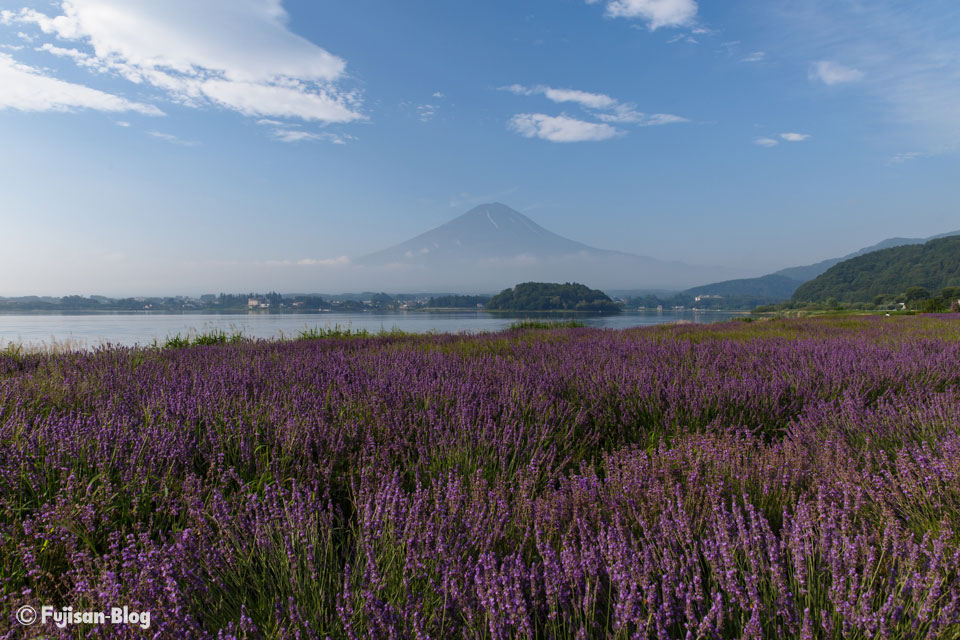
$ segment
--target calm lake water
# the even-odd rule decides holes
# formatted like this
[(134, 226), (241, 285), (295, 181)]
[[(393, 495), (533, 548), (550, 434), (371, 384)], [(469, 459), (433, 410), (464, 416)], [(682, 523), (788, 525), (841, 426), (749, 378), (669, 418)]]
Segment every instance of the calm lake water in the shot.
[[(536, 314), (505, 315), (479, 312), (415, 312), (286, 314), (255, 312), (247, 314), (198, 314), (130, 313), (70, 315), (0, 315), (0, 345), (10, 342), (37, 345), (68, 342), (79, 347), (93, 347), (105, 344), (124, 345), (148, 345), (178, 335), (191, 335), (219, 329), (229, 333), (240, 332), (248, 337), (263, 338), (294, 337), (303, 329), (339, 327), (375, 331), (397, 328), (409, 332), (478, 332), (503, 330), (517, 320), (531, 317)], [(742, 314), (726, 312), (687, 311), (629, 312), (606, 316), (576, 316), (588, 326), (603, 328), (625, 328), (682, 321), (701, 323), (725, 321)]]

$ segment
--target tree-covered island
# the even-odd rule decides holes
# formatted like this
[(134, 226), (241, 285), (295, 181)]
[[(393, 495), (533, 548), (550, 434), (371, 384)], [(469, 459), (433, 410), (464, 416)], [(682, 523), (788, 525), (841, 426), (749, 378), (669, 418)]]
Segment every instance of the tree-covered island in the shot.
[(527, 282), (502, 291), (486, 303), (486, 309), (494, 311), (585, 312), (617, 313), (621, 311), (621, 306), (600, 290), (592, 289), (577, 283), (547, 283)]

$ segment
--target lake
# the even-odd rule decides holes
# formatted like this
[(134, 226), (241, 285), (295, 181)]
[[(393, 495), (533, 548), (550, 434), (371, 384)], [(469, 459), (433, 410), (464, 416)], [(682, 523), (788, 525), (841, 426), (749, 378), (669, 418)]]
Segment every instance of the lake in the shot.
[[(364, 329), (374, 332), (396, 328), (408, 332), (478, 332), (503, 330), (517, 320), (537, 316), (531, 313), (512, 315), (473, 311), (443, 312), (399, 312), (383, 312), (292, 314), (255, 312), (235, 314), (117, 313), (62, 315), (0, 315), (0, 345), (10, 342), (38, 345), (68, 342), (79, 347), (93, 347), (105, 344), (124, 345), (149, 345), (180, 334), (186, 336), (218, 329), (230, 333), (239, 332), (249, 337), (260, 338), (294, 337), (303, 329), (343, 327), (355, 330)], [(671, 311), (626, 312), (615, 315), (577, 315), (576, 319), (592, 327), (616, 329), (684, 321), (702, 323), (725, 321), (744, 314), (731, 312), (685, 310)], [(559, 316), (538, 316), (555, 319)]]

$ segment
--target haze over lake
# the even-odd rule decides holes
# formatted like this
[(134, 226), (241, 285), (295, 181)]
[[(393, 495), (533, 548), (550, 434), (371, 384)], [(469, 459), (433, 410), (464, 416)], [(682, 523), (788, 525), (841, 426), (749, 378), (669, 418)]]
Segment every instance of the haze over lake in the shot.
[[(309, 328), (327, 328), (340, 327), (374, 332), (396, 328), (408, 332), (474, 332), (503, 330), (517, 320), (531, 317), (537, 314), (498, 314), (483, 312), (402, 312), (295, 314), (251, 313), (247, 314), (107, 314), (61, 315), (0, 315), (0, 345), (9, 342), (21, 342), (31, 345), (71, 342), (90, 347), (108, 343), (116, 345), (148, 345), (179, 334), (183, 336), (216, 330), (241, 333), (252, 338), (296, 337), (299, 332)], [(704, 323), (729, 320), (739, 314), (725, 312), (688, 311), (630, 312), (613, 315), (579, 315), (575, 318), (590, 327), (607, 328), (624, 328), (686, 321)]]

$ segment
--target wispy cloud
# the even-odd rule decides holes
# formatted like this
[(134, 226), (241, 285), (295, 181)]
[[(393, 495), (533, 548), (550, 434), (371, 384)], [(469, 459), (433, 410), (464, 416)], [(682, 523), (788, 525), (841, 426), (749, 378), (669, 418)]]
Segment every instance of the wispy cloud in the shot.
[(741, 58), (741, 62), (748, 63), (755, 63), (762, 62), (766, 59), (766, 55), (767, 55), (765, 51), (755, 51)]
[(435, 117), (438, 108), (436, 105), (428, 104), (420, 104), (416, 108), (421, 122), (429, 122)]
[(493, 193), (475, 194), (464, 192), (452, 196), (449, 200), (449, 207), (457, 209), (474, 206), (479, 204), (500, 201), (519, 192), (519, 186), (515, 186)]
[(689, 122), (690, 121), (686, 118), (672, 114), (659, 113), (649, 114), (637, 111), (628, 105), (619, 105), (612, 113), (601, 113), (597, 114), (597, 118), (604, 122), (637, 124), (639, 126), (659, 126), (671, 124), (676, 124)]
[(699, 44), (699, 41), (691, 35), (687, 33), (680, 33), (670, 38), (666, 43), (671, 44), (682, 42), (689, 44)]
[(755, 145), (766, 147), (774, 147), (778, 145), (781, 140), (794, 143), (806, 141), (811, 138), (810, 134), (791, 132), (785, 132), (771, 136), (760, 136), (753, 139)]
[(570, 102), (577, 103), (584, 107), (594, 109), (606, 109), (614, 107), (618, 104), (616, 100), (605, 94), (593, 93), (571, 89), (560, 89), (542, 85), (528, 87), (518, 84), (513, 84), (500, 89), (516, 94), (528, 96), (542, 94), (550, 100), (557, 103)]
[(573, 89), (563, 89), (540, 85), (529, 87), (517, 83), (499, 89), (518, 95), (528, 96), (542, 95), (554, 103), (574, 103), (588, 111), (590, 115), (603, 123), (616, 124), (634, 124), (640, 126), (656, 126), (687, 122), (686, 118), (677, 115), (660, 113), (648, 114), (637, 110), (636, 104), (622, 103), (609, 95)]
[(328, 132), (312, 132), (289, 128), (278, 128), (273, 130), (272, 134), (275, 139), (282, 142), (291, 143), (318, 141), (329, 142), (333, 144), (344, 145), (350, 140), (354, 140), (354, 137), (346, 134), (339, 134)]
[(607, 140), (623, 133), (611, 125), (600, 123), (594, 123), (576, 119), (563, 115), (557, 116), (535, 113), (533, 114), (517, 114), (509, 121), (509, 127), (524, 137), (541, 139), (561, 143)]
[(422, 103), (414, 101), (404, 101), (399, 103), (399, 108), (407, 115), (418, 120), (422, 123), (429, 123), (437, 116), (441, 109), (440, 100), (435, 100), (429, 103)]
[(829, 61), (817, 61), (812, 66), (809, 76), (811, 80), (818, 81), (830, 86), (846, 83), (856, 82), (864, 78), (864, 73), (858, 69), (845, 66), (835, 62)]
[(119, 96), (50, 77), (40, 70), (17, 62), (8, 54), (0, 52), (0, 109), (7, 108), (23, 111), (58, 111), (63, 112), (81, 109), (88, 109), (107, 112), (136, 112), (147, 115), (163, 115), (163, 111), (152, 105), (128, 100)]
[(0, 11), (1, 23), (30, 25), (59, 41), (76, 43), (77, 48), (70, 49), (46, 43), (40, 49), (55, 55), (70, 57), (83, 68), (119, 76), (142, 86), (151, 86), (177, 102), (194, 106), (214, 105), (255, 117), (276, 116), (326, 123), (344, 123), (364, 119), (359, 110), (362, 100), (358, 92), (341, 89), (346, 61), (287, 29), (288, 17), (281, 1), (239, 2), (232, 0), (209, 0), (199, 3), (188, 0), (125, 0), (63, 0), (54, 4), (62, 13), (48, 15), (30, 8)]
[(698, 6), (696, 0), (586, 0), (588, 4), (604, 3), (605, 7), (605, 14), (610, 17), (617, 18), (639, 19), (643, 20), (651, 31), (664, 27), (688, 26), (694, 22), (698, 11)]
[(199, 146), (200, 143), (196, 141), (183, 139), (173, 134), (156, 131), (147, 131), (147, 135), (169, 143), (190, 147), (194, 147)]
[(894, 164), (901, 164), (915, 160), (929, 155), (928, 153), (912, 151), (913, 152), (904, 152), (895, 154), (889, 159), (889, 163)]

